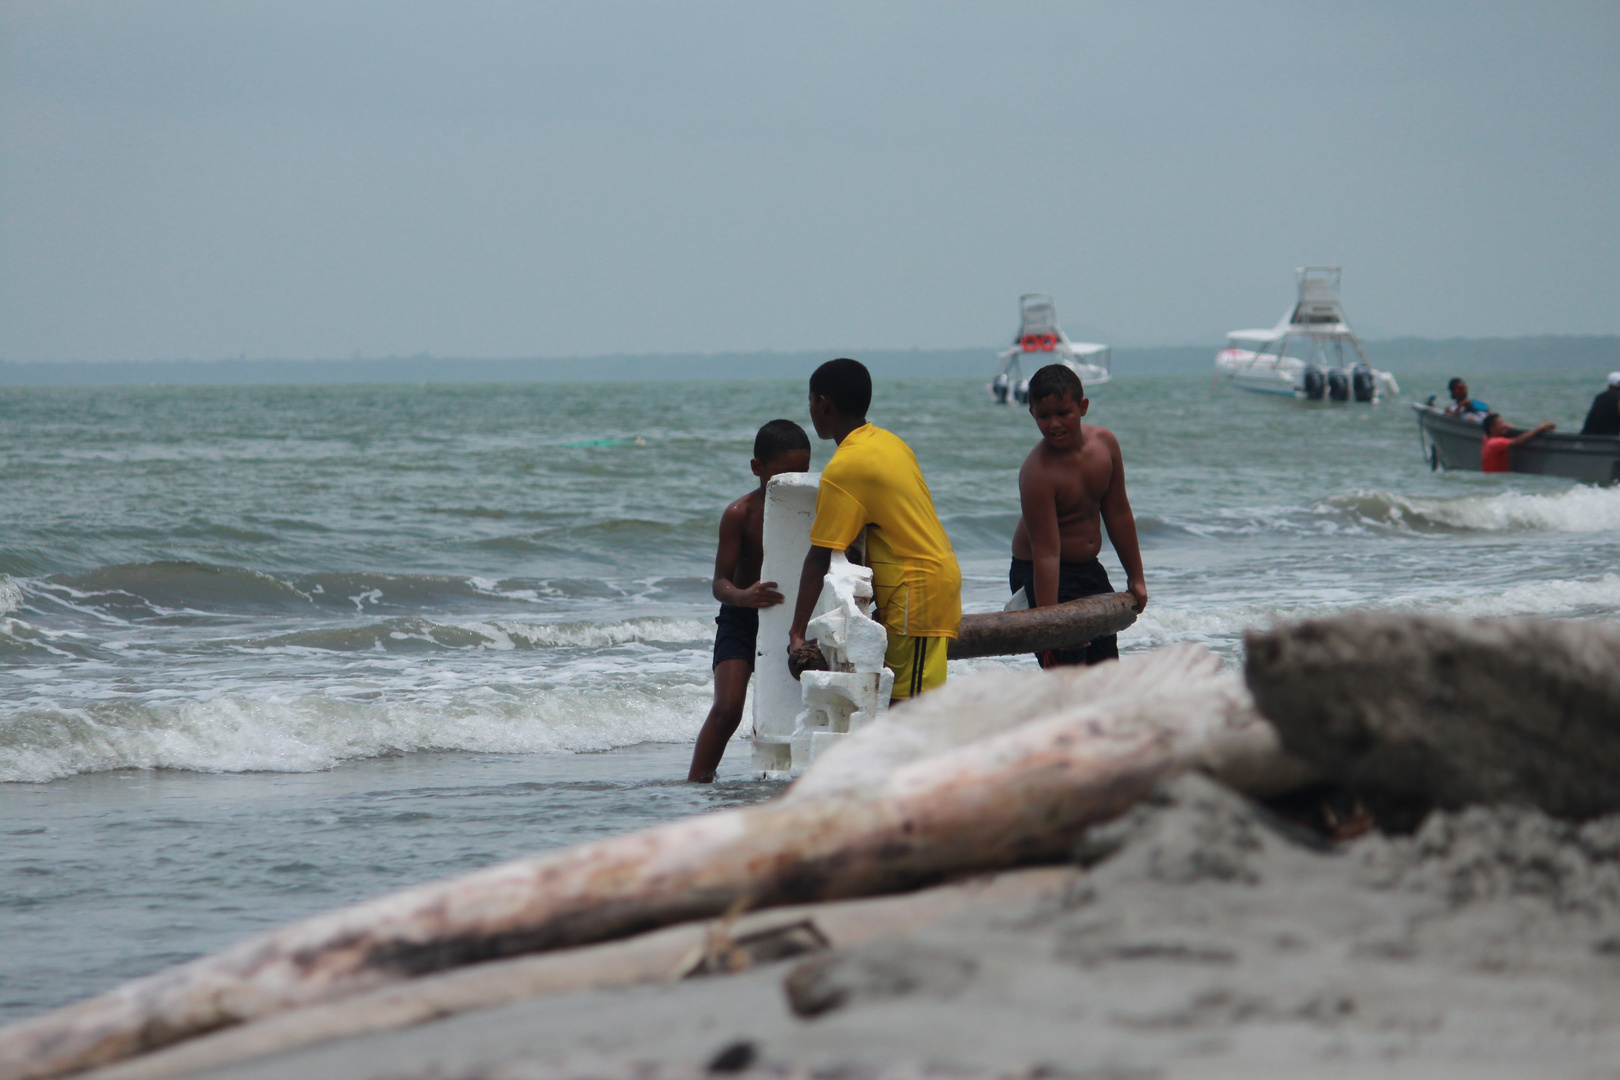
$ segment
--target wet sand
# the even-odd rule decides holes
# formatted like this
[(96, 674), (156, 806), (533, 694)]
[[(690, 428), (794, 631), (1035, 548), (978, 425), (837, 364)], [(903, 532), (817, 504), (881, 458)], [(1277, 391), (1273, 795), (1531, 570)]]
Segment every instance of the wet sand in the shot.
[(757, 1075), (1028, 1075), (1098, 1077), (1620, 1077), (1620, 814), (1577, 826), (1512, 806), (1432, 814), (1413, 837), (1367, 836), (1329, 849), (1212, 781), (1187, 776), (1122, 819), (1089, 833), (1081, 854), (1091, 868), (1028, 872), (1038, 888), (995, 892), (904, 930), (889, 924), (865, 942), (755, 967), (743, 973), (533, 998), (389, 1032), (335, 1040), (200, 1073), (209, 1077), (672, 1077), (724, 1072)]

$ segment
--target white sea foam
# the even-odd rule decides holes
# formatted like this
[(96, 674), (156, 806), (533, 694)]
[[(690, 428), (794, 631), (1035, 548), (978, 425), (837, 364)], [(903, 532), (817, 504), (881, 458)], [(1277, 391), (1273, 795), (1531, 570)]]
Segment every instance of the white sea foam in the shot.
[(637, 642), (676, 642), (713, 641), (716, 627), (712, 619), (639, 618), (613, 623), (576, 622), (572, 623), (529, 623), (507, 620), (465, 624), (466, 628), (489, 635), (495, 647), (512, 647), (518, 644), (530, 647), (605, 647)]
[(326, 769), (344, 760), (415, 751), (456, 750), (495, 753), (547, 753), (597, 751), (647, 742), (682, 742), (694, 739), (710, 700), (709, 686), (688, 680), (643, 688), (595, 688), (583, 691), (564, 688), (463, 686), (448, 694), (352, 700), (324, 691), (281, 699), (228, 694), (202, 698), (146, 696), (145, 700), (64, 708), (36, 705), (11, 712), (0, 727), (0, 781), (41, 782), (73, 774), (125, 768), (160, 768), (215, 772), (273, 771), (300, 772)]
[(1475, 617), (1541, 615), (1557, 615), (1588, 612), (1620, 615), (1620, 575), (1609, 573), (1595, 579), (1542, 581), (1519, 584), (1496, 594), (1477, 594), (1453, 600), (1452, 614)]
[(1511, 492), (1446, 499), (1403, 496), (1380, 490), (1365, 490), (1328, 499), (1323, 506), (1326, 512), (1344, 512), (1371, 523), (1407, 528), (1417, 531), (1480, 531), (1487, 532), (1540, 531), (1583, 533), (1620, 532), (1620, 489), (1580, 486), (1556, 493), (1540, 494)]
[(8, 575), (0, 574), (0, 615), (5, 615), (18, 608), (24, 603), (24, 596), (22, 588)]
[(452, 650), (495, 650), (567, 648), (604, 648), (637, 643), (680, 643), (712, 641), (715, 633), (713, 620), (646, 617), (608, 623), (577, 622), (557, 623), (534, 623), (512, 620), (453, 622), (422, 618), (408, 618), (355, 626), (328, 626), (312, 630), (303, 630), (253, 642), (248, 647), (269, 651), (284, 650), (307, 652), (313, 650), (349, 652), (381, 648), (385, 650), (411, 643)]
[(1289, 621), (1329, 617), (1354, 610), (1388, 611), (1473, 618), (1517, 616), (1521, 617), (1620, 616), (1620, 574), (1608, 573), (1594, 578), (1554, 579), (1517, 584), (1500, 591), (1475, 589), (1463, 594), (1454, 589), (1386, 595), (1372, 601), (1355, 597), (1270, 606), (1230, 604), (1186, 608), (1162, 603), (1151, 605), (1121, 637), (1122, 646), (1144, 648), (1191, 640), (1230, 650), (1246, 629), (1264, 627), (1279, 619)]

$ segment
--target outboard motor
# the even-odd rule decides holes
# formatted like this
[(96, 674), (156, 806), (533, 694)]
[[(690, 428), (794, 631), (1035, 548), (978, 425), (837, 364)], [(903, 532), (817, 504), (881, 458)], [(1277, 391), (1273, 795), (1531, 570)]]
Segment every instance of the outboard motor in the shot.
[(1341, 368), (1332, 368), (1327, 374), (1328, 390), (1329, 398), (1334, 401), (1342, 402), (1350, 400), (1350, 379)]
[(1007, 404), (1009, 395), (1009, 379), (1006, 373), (999, 373), (994, 377), (991, 387), (992, 398), (996, 404)]
[(1022, 405), (1027, 405), (1029, 394), (1029, 379), (1023, 379), (1017, 385), (1014, 392), (1015, 400)]
[(1323, 400), (1326, 388), (1326, 380), (1322, 369), (1316, 365), (1310, 364), (1305, 367), (1303, 375), (1303, 386), (1306, 398), (1315, 401)]
[(1351, 375), (1351, 381), (1354, 400), (1358, 402), (1371, 402), (1375, 400), (1376, 394), (1376, 384), (1375, 377), (1370, 367), (1364, 363), (1354, 366)]

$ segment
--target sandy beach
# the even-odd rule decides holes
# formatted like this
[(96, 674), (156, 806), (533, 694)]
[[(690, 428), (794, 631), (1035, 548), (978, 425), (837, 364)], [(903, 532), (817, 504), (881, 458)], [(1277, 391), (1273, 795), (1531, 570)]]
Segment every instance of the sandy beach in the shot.
[[(815, 1076), (962, 1075), (1118, 1077), (1613, 1077), (1620, 1068), (1620, 815), (1575, 825), (1513, 807), (1433, 814), (1413, 837), (1371, 835), (1330, 847), (1213, 781), (1190, 775), (1119, 820), (1089, 832), (1079, 854), (1093, 865), (1032, 869), (900, 897), (820, 906), (827, 946), (731, 975), (650, 979), (637, 985), (535, 996), (398, 1030), (354, 1036), (184, 1074), (234, 1080), (277, 1077), (663, 1077), (728, 1072)], [(207, 1039), (92, 1075), (100, 1078), (170, 1075), (211, 1042)], [(818, 921), (813, 907), (759, 913), (755, 928)], [(663, 930), (665, 962), (700, 939), (704, 926)], [(574, 951), (608, 979), (612, 951), (638, 947), (636, 940)], [(240, 1039), (250, 1027), (210, 1038)]]

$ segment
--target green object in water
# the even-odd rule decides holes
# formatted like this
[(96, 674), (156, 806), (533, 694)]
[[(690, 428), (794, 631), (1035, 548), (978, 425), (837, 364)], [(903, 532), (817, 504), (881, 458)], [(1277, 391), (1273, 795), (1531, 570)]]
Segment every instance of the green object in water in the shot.
[(634, 439), (618, 439), (610, 438), (583, 440), (561, 444), (566, 447), (618, 446), (646, 446), (646, 440), (639, 436)]

